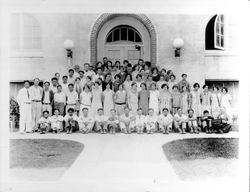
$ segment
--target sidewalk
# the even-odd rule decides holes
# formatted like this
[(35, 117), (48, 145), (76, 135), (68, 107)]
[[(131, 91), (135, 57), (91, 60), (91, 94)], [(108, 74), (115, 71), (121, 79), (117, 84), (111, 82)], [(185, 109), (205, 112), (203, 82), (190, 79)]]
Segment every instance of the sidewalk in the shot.
[[(204, 191), (209, 190), (218, 191), (216, 183), (223, 187), (223, 191), (231, 191), (237, 187), (234, 182), (230, 182), (230, 178), (224, 178), (208, 181), (200, 182), (184, 182), (178, 178), (170, 164), (167, 160), (162, 149), (162, 145), (173, 140), (179, 139), (190, 138), (215, 137), (238, 137), (238, 132), (231, 132), (227, 134), (206, 134), (202, 133), (197, 135), (191, 134), (182, 135), (177, 133), (166, 135), (160, 134), (148, 135), (144, 134), (140, 135), (135, 134), (127, 135), (122, 134), (110, 135), (91, 134), (85, 135), (78, 133), (68, 135), (63, 133), (59, 135), (55, 134), (47, 134), (43, 135), (37, 134), (29, 134), (21, 135), (18, 133), (11, 133), (10, 139), (43, 138), (52, 138), (78, 141), (84, 144), (84, 149), (71, 167), (61, 178), (58, 182), (50, 183), (45, 185), (52, 189), (56, 183), (62, 188), (61, 191), (68, 189), (67, 183), (71, 182), (77, 184), (72, 186), (75, 191), (122, 191), (184, 191), (189, 191), (193, 185), (192, 191)], [(14, 191), (18, 191), (22, 188), (16, 187), (22, 185), (22, 183), (17, 183)], [(42, 187), (37, 190), (46, 189), (41, 182), (35, 185)], [(203, 184), (208, 184), (205, 182), (209, 182), (208, 188), (204, 188)], [(224, 181), (226, 185), (223, 186)], [(33, 191), (31, 186), (30, 190)]]

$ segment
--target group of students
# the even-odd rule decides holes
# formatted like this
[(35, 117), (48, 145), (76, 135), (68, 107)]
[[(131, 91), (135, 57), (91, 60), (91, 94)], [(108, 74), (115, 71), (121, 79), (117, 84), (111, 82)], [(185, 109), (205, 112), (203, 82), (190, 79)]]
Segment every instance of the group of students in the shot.
[(19, 92), (17, 97), (17, 101), (20, 107), (20, 132), (33, 132), (38, 130), (42, 133), (51, 131), (56, 132), (66, 131), (68, 134), (79, 129), (81, 132), (86, 133), (93, 131), (104, 133), (108, 132), (115, 133), (117, 130), (126, 133), (130, 133), (134, 131), (138, 133), (146, 132), (151, 133), (159, 131), (166, 133), (172, 131), (196, 133), (203, 131), (210, 133), (214, 131), (219, 132), (229, 132), (232, 115), (230, 103), (232, 99), (228, 92), (227, 88), (223, 87), (220, 92), (219, 87), (213, 87), (211, 92), (207, 85), (202, 86), (203, 90), (200, 90), (200, 84), (194, 83), (193, 88), (187, 80), (187, 74), (183, 73), (181, 76), (181, 80), (177, 82), (175, 76), (171, 70), (166, 71), (163, 67), (160, 71), (157, 67), (151, 67), (149, 62), (145, 62), (140, 59), (137, 64), (133, 66), (126, 60), (122, 64), (118, 61), (113, 63), (105, 57), (102, 62), (98, 62), (95, 66), (91, 66), (87, 63), (84, 64), (84, 69), (81, 71), (79, 65), (75, 65), (75, 69), (68, 69), (68, 75), (61, 76), (57, 72), (50, 82), (46, 80), (43, 84), (43, 88), (39, 86), (40, 79), (34, 78), (34, 85), (30, 87), (28, 81), (25, 81), (24, 86)]

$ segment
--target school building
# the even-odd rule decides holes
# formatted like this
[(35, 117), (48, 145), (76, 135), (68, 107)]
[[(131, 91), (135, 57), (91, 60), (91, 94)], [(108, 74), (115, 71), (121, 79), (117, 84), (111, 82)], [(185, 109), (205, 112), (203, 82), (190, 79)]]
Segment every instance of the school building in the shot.
[[(153, 66), (158, 66), (173, 70), (178, 80), (183, 72), (188, 73), (188, 80), (191, 84), (198, 82), (201, 86), (205, 83), (212, 85), (226, 86), (233, 98), (233, 108), (236, 112), (238, 108), (238, 73), (239, 65), (235, 48), (237, 47), (237, 22), (233, 15), (216, 14), (212, 15), (158, 14), (87, 14), (43, 13), (27, 14), (17, 13), (11, 15), (11, 45), (10, 66), (11, 70), (10, 79), (10, 95), (15, 96), (19, 88), (23, 86), (20, 82), (27, 79), (30, 80), (38, 76), (41, 80), (48, 80), (57, 72), (63, 74), (67, 74), (68, 66), (68, 60), (66, 46), (71, 46), (72, 54), (72, 61), (73, 65), (78, 64), (81, 66), (85, 63), (95, 64), (97, 61), (101, 61), (104, 56), (113, 61), (127, 59), (133, 64), (137, 63), (138, 59), (141, 58), (145, 61), (150, 61)], [(64, 45), (66, 41), (69, 45)]]

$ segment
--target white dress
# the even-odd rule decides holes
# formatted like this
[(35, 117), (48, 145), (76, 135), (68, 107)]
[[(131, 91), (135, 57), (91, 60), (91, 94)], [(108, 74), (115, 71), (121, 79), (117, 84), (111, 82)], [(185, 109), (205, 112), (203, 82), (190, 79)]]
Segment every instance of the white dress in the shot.
[(114, 103), (113, 98), (114, 94), (113, 90), (109, 89), (111, 90), (107, 90), (107, 89), (103, 92), (104, 100), (103, 105), (104, 111), (104, 115), (108, 116), (109, 117), (111, 113), (110, 112), (111, 109), (114, 109)]
[(153, 108), (154, 109), (154, 113), (158, 115), (159, 111), (159, 98), (160, 94), (158, 90), (154, 90), (156, 91), (150, 91), (149, 102), (149, 108)]
[(90, 109), (91, 107), (92, 102), (91, 101), (92, 94), (91, 92), (87, 92), (83, 91), (80, 95), (80, 107), (79, 116), (83, 115), (82, 114), (82, 110), (83, 108), (87, 108)]
[(138, 105), (138, 92), (130, 91), (128, 94), (128, 100), (129, 108), (131, 109), (131, 113), (134, 115), (138, 114), (137, 113)]
[(230, 118), (232, 117), (232, 113), (230, 101), (232, 100), (232, 98), (230, 94), (226, 93), (227, 94), (221, 94), (221, 99), (220, 104), (221, 102), (221, 107), (224, 107), (226, 111), (226, 113)]
[(220, 96), (221, 97), (220, 93), (211, 93), (211, 115), (215, 118), (217, 118), (220, 112), (220, 102), (219, 104), (220, 100)]
[(97, 113), (99, 108), (102, 108), (102, 93), (101, 89), (93, 89), (92, 92), (93, 96), (92, 103), (90, 110), (90, 115), (95, 116)]
[(191, 109), (195, 110), (194, 111), (194, 115), (198, 117), (201, 117), (202, 116), (201, 107), (201, 100), (200, 102), (201, 94), (199, 90), (197, 91), (192, 91), (191, 94), (192, 99), (190, 100), (192, 100), (191, 103), (192, 101)]

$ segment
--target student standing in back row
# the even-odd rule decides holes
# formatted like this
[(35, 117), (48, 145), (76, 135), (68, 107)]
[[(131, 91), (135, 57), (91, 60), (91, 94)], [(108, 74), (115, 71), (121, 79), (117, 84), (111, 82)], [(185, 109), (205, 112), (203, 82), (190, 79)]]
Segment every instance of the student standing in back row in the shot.
[(22, 135), (25, 132), (29, 133), (32, 132), (31, 121), (31, 103), (30, 92), (29, 88), (30, 84), (29, 81), (24, 81), (24, 86), (23, 88), (19, 90), (17, 97), (17, 101), (20, 109), (20, 124), (19, 131)]
[(52, 114), (52, 106), (54, 98), (54, 94), (52, 90), (49, 89), (50, 84), (49, 82), (45, 82), (44, 85), (44, 89), (42, 95), (42, 111), (43, 111), (47, 110), (49, 112), (49, 116), (53, 115)]
[(38, 122), (42, 114), (42, 99), (43, 89), (39, 85), (40, 80), (37, 78), (35, 78), (34, 81), (34, 85), (30, 87), (30, 93), (31, 101), (32, 119), (32, 125), (33, 131), (38, 131)]

